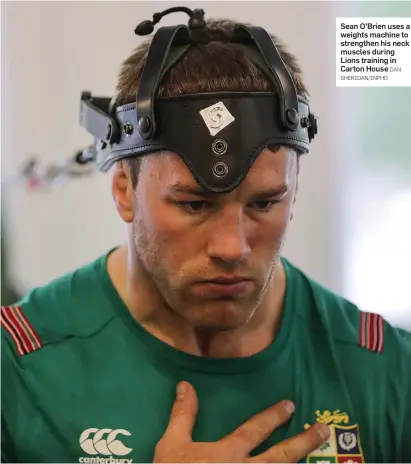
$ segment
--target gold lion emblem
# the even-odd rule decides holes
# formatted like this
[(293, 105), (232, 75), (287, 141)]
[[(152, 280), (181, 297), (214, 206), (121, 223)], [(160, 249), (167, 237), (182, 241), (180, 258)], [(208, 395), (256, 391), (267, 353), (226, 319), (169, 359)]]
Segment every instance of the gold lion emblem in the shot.
[[(349, 424), (349, 416), (345, 413), (343, 413), (339, 410), (334, 410), (333, 412), (326, 410), (322, 413), (317, 409), (316, 414), (317, 419), (316, 420), (317, 423), (330, 424)], [(310, 424), (305, 424), (304, 428), (307, 429), (310, 427)]]

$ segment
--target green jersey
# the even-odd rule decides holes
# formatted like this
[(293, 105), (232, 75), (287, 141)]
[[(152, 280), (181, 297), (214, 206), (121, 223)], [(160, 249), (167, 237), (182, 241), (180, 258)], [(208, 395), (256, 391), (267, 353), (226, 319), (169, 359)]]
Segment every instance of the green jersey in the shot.
[(411, 462), (411, 335), (393, 327), (376, 314), (360, 311), (356, 306), (322, 287), (284, 258), (287, 282), (281, 327), (273, 343), (261, 352), (247, 358), (209, 359), (181, 352), (156, 338), (135, 321), (113, 286), (106, 269), (106, 254), (92, 263), (31, 292), (16, 305), (2, 309), (2, 462), (53, 462), (112, 463), (152, 462), (155, 446), (167, 427), (178, 381), (186, 380), (195, 387), (199, 400), (199, 411), (193, 435), (195, 441), (215, 441), (230, 433), (253, 415), (284, 399), (292, 400), (297, 407), (292, 419), (271, 434), (267, 440), (254, 450), (254, 455), (318, 422), (328, 423), (333, 431), (328, 442), (305, 458), (305, 462)]

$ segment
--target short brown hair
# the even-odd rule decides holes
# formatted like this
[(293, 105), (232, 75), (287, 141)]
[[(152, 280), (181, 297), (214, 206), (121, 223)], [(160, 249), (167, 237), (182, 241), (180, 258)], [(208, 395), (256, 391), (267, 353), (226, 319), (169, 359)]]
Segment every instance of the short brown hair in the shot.
[[(270, 81), (262, 70), (255, 65), (246, 55), (244, 45), (231, 42), (236, 22), (229, 20), (221, 20), (209, 19), (206, 23), (205, 32), (209, 41), (190, 48), (165, 76), (159, 88), (158, 96), (173, 96), (203, 92), (226, 91), (237, 91), (254, 92), (274, 90)], [(150, 39), (138, 46), (122, 64), (118, 79), (115, 104), (120, 105), (135, 102), (141, 76), (151, 41)], [(288, 52), (284, 44), (275, 36), (271, 35), (273, 41), (294, 82), (298, 94), (308, 99), (309, 94), (302, 78), (302, 72), (295, 56)], [(133, 184), (136, 185), (141, 157), (127, 159), (131, 172)]]

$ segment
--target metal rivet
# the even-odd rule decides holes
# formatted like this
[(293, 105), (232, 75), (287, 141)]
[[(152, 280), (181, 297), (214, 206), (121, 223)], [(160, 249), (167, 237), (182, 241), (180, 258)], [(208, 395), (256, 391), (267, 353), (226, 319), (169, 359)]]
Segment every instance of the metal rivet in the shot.
[(228, 167), (225, 163), (221, 162), (217, 162), (213, 167), (213, 173), (215, 176), (220, 178), (225, 176), (228, 172)]
[(130, 122), (126, 122), (123, 127), (124, 133), (128, 136), (130, 136), (133, 132), (133, 127), (131, 123)]
[(212, 145), (212, 149), (215, 155), (220, 156), (224, 155), (227, 151), (228, 147), (228, 145), (226, 141), (222, 139), (217, 139), (213, 141)]
[(288, 121), (292, 123), (293, 124), (297, 124), (298, 120), (298, 115), (297, 111), (293, 108), (289, 109), (288, 109), (286, 113)]
[(149, 118), (145, 117), (140, 117), (138, 123), (140, 132), (142, 133), (146, 133), (149, 132), (151, 124)]

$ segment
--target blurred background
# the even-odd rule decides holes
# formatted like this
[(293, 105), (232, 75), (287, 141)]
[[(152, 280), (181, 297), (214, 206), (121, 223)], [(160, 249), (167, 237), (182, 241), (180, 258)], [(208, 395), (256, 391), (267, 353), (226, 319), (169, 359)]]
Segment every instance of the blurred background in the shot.
[[(335, 84), (335, 17), (358, 17), (411, 16), (411, 2), (312, 2), (308, 1), (268, 2), (185, 2), (180, 4), (193, 8), (204, 8), (208, 17), (226, 17), (263, 26), (287, 43), (290, 51), (299, 57), (311, 95), (311, 107), (320, 118), (320, 130), (309, 155), (302, 160), (299, 193), (296, 212), (284, 254), (304, 271), (327, 287), (353, 301), (362, 309), (381, 314), (394, 324), (411, 330), (411, 148), (407, 138), (411, 129), (411, 86), (399, 88), (337, 88)], [(142, 20), (152, 18), (153, 13), (181, 3), (169, 2), (3, 2), (1, 6), (1, 69), (2, 283), (1, 304), (10, 304), (27, 291), (92, 260), (125, 239), (125, 229), (117, 215), (110, 194), (107, 174), (98, 173), (57, 185), (48, 191), (39, 191), (19, 182), (15, 175), (29, 157), (35, 154), (42, 165), (64, 163), (75, 151), (91, 143), (91, 139), (78, 123), (80, 94), (83, 89), (105, 96), (113, 95), (120, 64), (142, 39), (134, 35), (134, 28)], [(184, 14), (174, 14), (162, 20), (162, 25), (188, 21)]]

